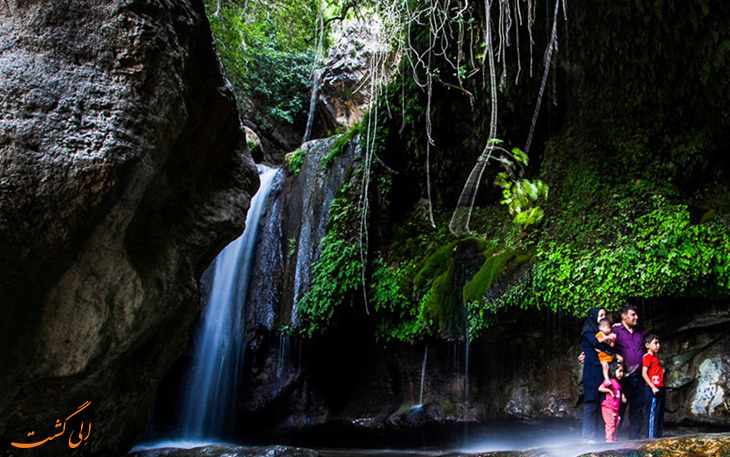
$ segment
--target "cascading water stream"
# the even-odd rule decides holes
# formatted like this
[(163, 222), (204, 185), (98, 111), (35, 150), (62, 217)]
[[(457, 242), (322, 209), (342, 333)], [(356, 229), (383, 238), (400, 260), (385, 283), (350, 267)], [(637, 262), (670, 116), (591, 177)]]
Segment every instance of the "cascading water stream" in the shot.
[(469, 366), (470, 340), (469, 329), (467, 324), (465, 335), (465, 365), (464, 388), (464, 401), (468, 406), (469, 396)]
[(319, 91), (324, 70), (325, 69), (321, 68), (313, 71), (312, 89), (306, 127), (304, 135), (302, 139), (303, 143), (309, 140), (311, 136), (313, 123), (315, 114)]
[(423, 397), (425, 377), (425, 370), (427, 361), (428, 351), (428, 345), (426, 345), (424, 353), (424, 357), (422, 365), (421, 377), (420, 390), (419, 402), (418, 405), (419, 407), (423, 405)]
[(179, 428), (184, 439), (207, 439), (222, 437), (233, 425), (236, 398), (237, 376), (243, 361), (244, 345), (243, 332), (245, 323), (243, 318), (250, 274), (255, 255), (258, 226), (277, 169), (259, 166), (261, 184), (257, 193), (253, 196), (246, 220), (245, 232), (225, 248), (214, 261), (214, 271), (210, 297), (204, 306), (202, 318), (196, 331), (195, 348), (190, 377), (181, 408)]

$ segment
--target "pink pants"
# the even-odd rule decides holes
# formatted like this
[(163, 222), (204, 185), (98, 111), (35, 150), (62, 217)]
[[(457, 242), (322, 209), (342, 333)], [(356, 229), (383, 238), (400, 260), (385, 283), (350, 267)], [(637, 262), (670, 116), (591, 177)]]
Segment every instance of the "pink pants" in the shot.
[(605, 426), (605, 436), (607, 442), (613, 442), (617, 441), (617, 435), (619, 422), (620, 418), (618, 412), (611, 409), (605, 406), (602, 406), (602, 415), (604, 420)]

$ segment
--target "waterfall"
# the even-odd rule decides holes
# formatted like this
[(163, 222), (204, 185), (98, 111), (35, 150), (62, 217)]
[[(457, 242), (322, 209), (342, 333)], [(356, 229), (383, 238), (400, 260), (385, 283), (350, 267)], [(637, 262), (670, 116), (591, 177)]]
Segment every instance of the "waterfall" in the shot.
[(419, 402), (418, 406), (422, 406), (423, 404), (424, 380), (425, 382), (425, 372), (427, 360), (428, 350), (428, 345), (426, 345), (424, 353), (424, 357), (422, 365), (421, 377), (420, 390)]
[(282, 332), (279, 336), (279, 344), (277, 358), (277, 377), (281, 378), (284, 372), (287, 367), (287, 362), (290, 357), (290, 347), (291, 343), (290, 336)]
[(469, 363), (470, 341), (469, 328), (467, 323), (465, 335), (465, 365), (464, 388), (464, 401), (467, 406), (469, 399), (468, 393), (469, 387)]
[(302, 142), (303, 143), (310, 139), (316, 108), (319, 90), (324, 69), (320, 68), (313, 71), (312, 91), (310, 98), (310, 102), (306, 127)]
[(277, 170), (259, 165), (260, 188), (253, 198), (247, 215), (245, 231), (240, 237), (232, 242), (218, 255), (213, 264), (214, 270), (210, 296), (203, 308), (202, 317), (196, 330), (195, 348), (189, 382), (182, 402), (179, 426), (184, 439), (199, 439), (220, 437), (233, 427), (234, 413), (236, 401), (237, 375), (243, 362), (244, 346), (244, 326), (245, 302), (248, 291), (250, 272), (255, 254), (259, 220)]

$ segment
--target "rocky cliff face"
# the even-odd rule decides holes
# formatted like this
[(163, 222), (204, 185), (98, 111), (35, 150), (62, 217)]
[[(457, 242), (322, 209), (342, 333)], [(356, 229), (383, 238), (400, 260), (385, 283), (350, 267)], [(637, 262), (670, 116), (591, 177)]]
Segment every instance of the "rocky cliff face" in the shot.
[(345, 22), (341, 38), (331, 51), (321, 70), (322, 78), (318, 106), (326, 120), (326, 127), (331, 130), (343, 127), (348, 129), (362, 120), (369, 107), (374, 87), (385, 84), (398, 64), (399, 57), (388, 53), (389, 49), (383, 38), (382, 25), (378, 20), (372, 18), (368, 20), (353, 20)]
[[(251, 384), (256, 387), (247, 393), (248, 433), (267, 433), (277, 429), (289, 432), (336, 427), (346, 436), (365, 436), (459, 422), (546, 421), (557, 419), (579, 422), (582, 412), (581, 366), (577, 359), (580, 349), (577, 338), (581, 322), (573, 318), (533, 312), (505, 316), (505, 326), (490, 331), (469, 345), (469, 366), (466, 365), (466, 342), (431, 342), (426, 345), (411, 346), (400, 343), (380, 344), (374, 342), (365, 322), (341, 321), (324, 336), (310, 340), (269, 340), (269, 346), (261, 345), (252, 360)], [(661, 334), (663, 347), (660, 357), (667, 371), (668, 393), (666, 419), (669, 424), (687, 426), (689, 430), (711, 426), (726, 427), (730, 422), (727, 406), (730, 313), (726, 304), (694, 306), (664, 303), (640, 308), (644, 328)]]
[[(282, 326), (297, 326), (292, 307), (307, 292), (311, 267), (317, 258), (317, 244), (324, 234), (327, 196), (340, 185), (355, 155), (343, 157), (334, 169), (325, 172), (316, 165), (329, 144), (325, 141), (307, 146), (308, 153), (299, 175), (284, 180), (278, 197), (272, 201), (261, 244), (248, 313), (248, 351), (241, 406), (244, 434), (269, 433), (275, 430), (291, 431), (336, 426), (351, 430), (393, 430), (456, 422), (486, 422), (498, 420), (579, 420), (582, 412), (582, 393), (578, 338), (582, 320), (545, 311), (513, 311), (501, 317), (499, 325), (473, 341), (431, 341), (416, 345), (374, 342), (372, 323), (346, 311), (323, 335), (307, 340), (281, 333)], [(643, 327), (661, 335), (663, 347), (661, 358), (666, 368), (669, 390), (666, 419), (673, 423), (726, 426), (730, 423), (727, 401), (728, 394), (730, 311), (726, 303), (694, 303), (656, 299), (639, 306)]]
[(345, 148), (341, 156), (328, 166), (320, 165), (321, 161), (333, 145), (334, 138), (306, 142), (302, 147), (304, 158), (299, 172), (295, 175), (281, 173), (275, 182), (270, 198), (266, 217), (261, 220), (262, 227), (248, 302), (247, 330), (250, 334), (260, 328), (270, 331), (286, 325), (296, 326), (297, 318), (294, 305), (304, 296), (310, 285), (311, 266), (319, 259), (319, 243), (326, 233), (330, 206), (346, 178), (346, 174), (360, 153), (360, 147), (352, 144)]
[[(0, 3), (0, 238), (2, 242), (0, 293), (0, 348), (0, 435), (15, 443), (35, 443), (57, 434), (56, 419), (69, 418), (65, 435), (42, 444), (44, 455), (68, 455), (72, 427), (88, 436), (74, 455), (118, 455), (130, 449), (145, 427), (148, 407), (159, 379), (185, 345), (188, 329), (197, 309), (198, 277), (217, 252), (243, 229), (245, 212), (258, 183), (231, 91), (220, 71), (202, 1), (15, 1)], [(74, 417), (68, 417), (87, 401), (91, 403)]]

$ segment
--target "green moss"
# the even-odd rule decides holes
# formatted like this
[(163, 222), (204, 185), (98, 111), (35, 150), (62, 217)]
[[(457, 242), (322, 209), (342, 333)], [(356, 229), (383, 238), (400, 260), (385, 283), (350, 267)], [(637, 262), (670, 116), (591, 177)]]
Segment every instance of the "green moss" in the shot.
[(444, 398), (439, 401), (443, 414), (448, 415), (453, 415), (457, 413), (456, 405), (454, 403), (451, 399), (447, 398)]
[(307, 148), (299, 148), (293, 152), (286, 155), (286, 162), (289, 169), (292, 175), (297, 175), (300, 170), (307, 152)]
[(414, 285), (417, 287), (421, 287), (425, 285), (428, 280), (434, 277), (442, 277), (449, 267), (452, 255), (456, 247), (456, 243), (452, 243), (438, 249), (428, 257), (414, 279)]
[(478, 272), (463, 288), (463, 302), (468, 303), (481, 300), (497, 278), (505, 264), (515, 256), (515, 252), (511, 249), (507, 249), (496, 253), (493, 247), (485, 252), (486, 260)]
[(325, 169), (329, 167), (347, 148), (350, 144), (360, 133), (362, 128), (361, 124), (357, 124), (345, 132), (344, 134), (336, 135), (333, 144), (324, 156), (320, 159), (319, 166), (320, 168)]
[(428, 336), (435, 336), (448, 339), (454, 339), (463, 337), (466, 320), (466, 313), (461, 292), (465, 283), (472, 277), (484, 260), (483, 252), (486, 248), (486, 242), (482, 239), (470, 237), (435, 248), (431, 254), (419, 261), (413, 259), (394, 267), (387, 267), (382, 259), (377, 261), (371, 284), (372, 297), (376, 304), (376, 310), (381, 312), (381, 322), (378, 328), (378, 336), (385, 338), (413, 342)]
[[(507, 247), (503, 247), (501, 250), (491, 249), (485, 252), (486, 258), (482, 267), (465, 286), (463, 292), (463, 299), (468, 313), (469, 329), (470, 335), (475, 336), (492, 324), (500, 309), (499, 300), (509, 284), (520, 283), (519, 273), (534, 261), (534, 255), (530, 252)], [(498, 284), (500, 284), (499, 290), (495, 290)]]

